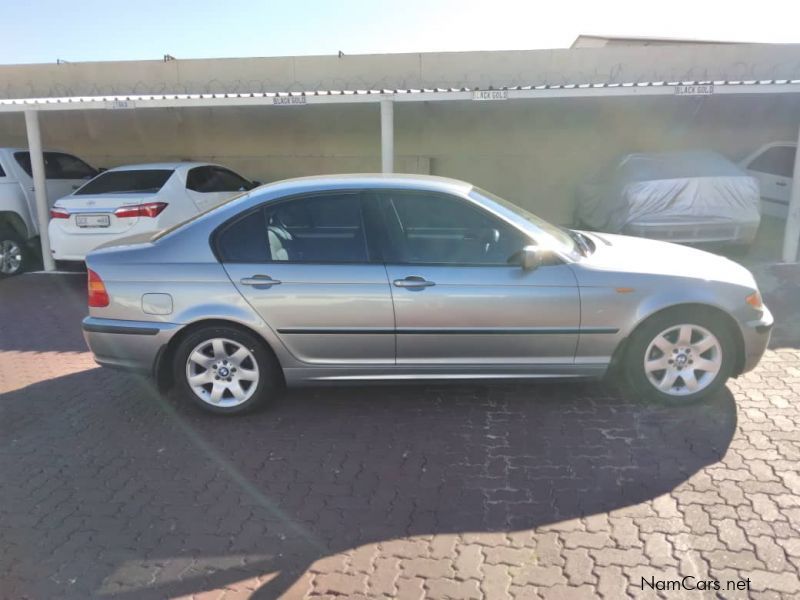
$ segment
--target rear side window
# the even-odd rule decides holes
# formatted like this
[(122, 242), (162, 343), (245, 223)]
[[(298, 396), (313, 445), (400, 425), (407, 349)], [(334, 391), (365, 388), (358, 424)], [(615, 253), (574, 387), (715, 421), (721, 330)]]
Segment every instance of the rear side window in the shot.
[(109, 171), (101, 174), (75, 192), (75, 195), (113, 194), (136, 193), (155, 193), (159, 191), (175, 171), (170, 169), (144, 169), (140, 170), (131, 170)]
[(754, 159), (750, 164), (748, 168), (755, 171), (779, 176), (789, 178), (793, 177), (793, 173), (796, 150), (794, 147), (784, 146), (777, 146), (768, 149)]
[[(97, 175), (97, 171), (79, 158), (69, 154), (54, 152), (44, 152), (45, 174), (46, 179), (88, 179)], [(14, 156), (18, 164), (28, 175), (32, 177), (32, 171), (30, 153), (26, 151), (22, 152), (16, 152)]]
[(305, 263), (365, 263), (370, 261), (359, 195), (335, 193), (300, 198), (265, 206), (260, 210), (244, 217), (223, 229), (217, 239), (217, 248), (222, 262), (282, 262)]
[(0, 177), (6, 177), (5, 171), (4, 170), (1, 164), (0, 167)]
[(187, 176), (187, 181), (186, 185), (187, 189), (201, 193), (246, 191), (252, 188), (252, 184), (244, 178), (229, 170), (221, 167), (211, 166), (197, 167), (190, 170)]
[(217, 239), (217, 245), (222, 262), (237, 263), (257, 263), (270, 262), (271, 258), (269, 247), (267, 229), (263, 210), (259, 209), (239, 219), (222, 230)]

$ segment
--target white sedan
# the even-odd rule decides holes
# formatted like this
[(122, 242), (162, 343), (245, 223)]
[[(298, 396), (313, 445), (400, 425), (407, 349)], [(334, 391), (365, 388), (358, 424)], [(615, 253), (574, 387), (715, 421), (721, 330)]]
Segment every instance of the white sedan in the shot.
[(158, 231), (181, 222), (258, 185), (222, 166), (207, 163), (180, 162), (147, 164), (117, 167), (101, 173), (71, 194), (56, 201), (50, 213), (49, 233), (53, 258), (63, 261), (83, 261), (89, 252), (101, 245), (128, 236)]

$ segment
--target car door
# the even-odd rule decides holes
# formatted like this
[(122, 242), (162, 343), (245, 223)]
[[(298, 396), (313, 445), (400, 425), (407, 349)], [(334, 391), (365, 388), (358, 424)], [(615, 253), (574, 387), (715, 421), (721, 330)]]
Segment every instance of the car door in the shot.
[(297, 359), (309, 363), (334, 365), (357, 364), (393, 364), (395, 359), (394, 314), (386, 271), (369, 238), (360, 192), (332, 192), (306, 195), (268, 203), (225, 226), (216, 236), (215, 243), (220, 260), (240, 293), (263, 318)]
[(786, 218), (790, 199), (796, 147), (788, 145), (780, 145), (769, 147), (752, 159), (745, 167), (751, 176), (758, 178), (762, 200), (762, 212), (767, 215)]
[(213, 165), (193, 167), (188, 171), (186, 179), (186, 191), (192, 201), (200, 212), (207, 210), (252, 187), (250, 182), (228, 169)]
[(431, 192), (378, 191), (387, 232), (387, 271), (391, 284), (397, 331), (397, 363), (434, 365), (481, 364), (498, 367), (513, 365), (549, 365), (573, 363), (578, 339), (579, 317), (579, 296), (575, 277), (567, 265), (560, 262), (541, 266), (534, 270), (524, 271), (514, 258), (524, 246), (534, 243), (519, 230), (464, 198)]

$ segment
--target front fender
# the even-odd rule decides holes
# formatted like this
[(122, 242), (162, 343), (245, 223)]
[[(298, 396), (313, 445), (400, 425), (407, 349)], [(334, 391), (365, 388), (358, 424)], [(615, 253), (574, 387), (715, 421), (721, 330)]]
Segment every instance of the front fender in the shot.
[(701, 281), (676, 278), (675, 282), (651, 281), (628, 282), (627, 287), (595, 286), (579, 287), (581, 299), (581, 330), (613, 331), (615, 333), (581, 333), (576, 354), (576, 362), (603, 363), (608, 364), (619, 347), (643, 321), (660, 311), (682, 305), (706, 306), (720, 311), (727, 315), (736, 323), (739, 335), (742, 336), (742, 323), (746, 322), (748, 308), (744, 299), (749, 292), (740, 286), (719, 282)]

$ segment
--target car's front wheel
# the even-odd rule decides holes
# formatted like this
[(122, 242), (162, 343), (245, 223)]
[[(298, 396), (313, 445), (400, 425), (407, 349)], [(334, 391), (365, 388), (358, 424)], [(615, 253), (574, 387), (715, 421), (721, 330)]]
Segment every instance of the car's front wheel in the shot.
[(29, 260), (29, 251), (23, 240), (17, 233), (10, 229), (0, 229), (0, 278), (16, 275), (25, 271), (28, 266)]
[(174, 379), (182, 396), (187, 397), (205, 410), (216, 413), (231, 414), (247, 412), (267, 402), (277, 391), (281, 381), (279, 367), (275, 358), (254, 335), (233, 327), (223, 326), (210, 326), (195, 331), (180, 343), (174, 355)]
[(678, 310), (668, 311), (652, 317), (638, 328), (631, 337), (626, 353), (625, 365), (626, 379), (633, 392), (643, 398), (669, 404), (691, 404), (712, 395), (724, 386), (733, 371), (735, 355), (735, 341), (727, 325), (718, 315), (699, 309), (690, 312)]

